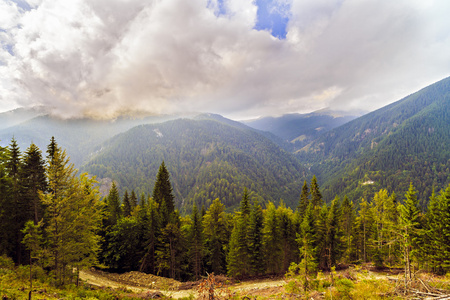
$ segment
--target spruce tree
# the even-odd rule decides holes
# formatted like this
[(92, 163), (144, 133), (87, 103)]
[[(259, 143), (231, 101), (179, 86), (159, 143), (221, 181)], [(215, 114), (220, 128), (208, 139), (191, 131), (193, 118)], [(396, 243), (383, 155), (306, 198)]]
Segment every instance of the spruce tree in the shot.
[(213, 272), (216, 274), (224, 274), (226, 270), (226, 250), (230, 234), (228, 228), (227, 216), (225, 212), (225, 207), (223, 203), (222, 204), (218, 198), (215, 199), (206, 212), (203, 218), (203, 231), (205, 240), (206, 254), (206, 264), (209, 272)]
[(42, 157), (41, 152), (35, 144), (31, 144), (25, 153), (23, 160), (23, 165), (20, 176), (22, 181), (24, 193), (22, 197), (23, 197), (27, 205), (28, 220), (33, 219), (36, 226), (43, 216), (43, 209), (41, 201), (40, 203), (38, 192), (41, 191), (45, 192), (47, 189), (47, 184), (45, 170), (45, 163)]
[(416, 255), (417, 250), (417, 243), (420, 232), (420, 214), (419, 203), (416, 196), (416, 191), (414, 187), (411, 182), (408, 192), (406, 191), (404, 204), (399, 205), (400, 219), (399, 217), (404, 245), (405, 278), (406, 281), (411, 280), (412, 276), (411, 275), (411, 258)]
[(241, 210), (235, 214), (234, 224), (229, 243), (229, 250), (227, 258), (227, 262), (228, 274), (231, 276), (246, 276), (250, 274), (249, 248), (247, 242), (248, 220), (250, 213), (250, 208), (247, 190), (245, 187), (240, 206)]
[(314, 207), (320, 209), (320, 208), (323, 204), (323, 202), (322, 195), (320, 191), (316, 176), (314, 175), (311, 181), (310, 187), (311, 201)]
[(331, 203), (329, 210), (328, 208), (327, 223), (326, 245), (327, 253), (327, 263), (329, 271), (334, 266), (336, 266), (336, 263), (339, 259), (342, 252), (342, 233), (340, 230), (340, 212), (341, 214), (339, 203), (340, 202), (337, 196)]
[(138, 200), (135, 192), (134, 189), (131, 191), (130, 200), (131, 211), (135, 210), (134, 209), (138, 204)]
[(99, 238), (96, 233), (99, 229), (101, 219), (99, 195), (97, 189), (93, 187), (94, 180), (88, 178), (86, 174), (76, 177), (76, 171), (66, 156), (66, 152), (57, 147), (46, 169), (47, 177), (50, 193), (39, 193), (40, 199), (46, 207), (46, 234), (48, 251), (51, 260), (50, 267), (54, 272), (57, 285), (64, 284), (66, 275), (72, 273), (73, 269), (68, 268), (88, 266), (96, 263), (96, 259), (99, 248)]
[(309, 283), (312, 279), (311, 276), (316, 273), (317, 265), (316, 259), (317, 259), (316, 251), (317, 249), (317, 230), (315, 220), (315, 218), (313, 214), (314, 210), (311, 202), (307, 207), (305, 211), (303, 220), (301, 224), (301, 231), (297, 239), (297, 241), (300, 246), (300, 256), (301, 254), (300, 270), (301, 274), (302, 272), (304, 292), (306, 293), (309, 287)]
[(270, 201), (265, 212), (263, 232), (263, 237), (264, 255), (266, 262), (266, 269), (269, 274), (275, 274), (281, 272), (282, 264), (282, 248), (280, 228), (279, 220), (277, 215), (277, 211), (275, 205)]
[(343, 233), (343, 243), (345, 246), (345, 251), (344, 256), (346, 261), (349, 262), (356, 257), (354, 257), (355, 252), (353, 248), (353, 232), (355, 220), (355, 213), (353, 205), (353, 202), (349, 201), (348, 197), (345, 196), (342, 203), (341, 208), (342, 217), (341, 218), (341, 230)]
[(126, 217), (130, 216), (131, 214), (132, 207), (131, 206), (129, 195), (127, 190), (125, 190), (125, 191), (122, 203), (123, 203), (123, 216)]
[(189, 235), (189, 260), (191, 263), (193, 275), (195, 280), (198, 280), (202, 274), (203, 265), (204, 249), (203, 245), (204, 245), (202, 221), (196, 205), (194, 204), (192, 211), (191, 218), (191, 222), (188, 235)]
[(252, 275), (259, 275), (263, 274), (265, 268), (265, 264), (263, 254), (263, 244), (262, 246), (263, 235), (262, 231), (263, 227), (263, 215), (261, 206), (255, 201), (252, 207), (250, 212), (248, 225), (247, 232), (247, 239), (249, 255), (250, 273)]
[(174, 198), (172, 190), (172, 186), (170, 182), (170, 177), (169, 173), (166, 168), (164, 161), (163, 161), (159, 168), (157, 175), (152, 197), (158, 204), (160, 208), (162, 216), (161, 217), (162, 226), (165, 227), (170, 220), (173, 213), (175, 209), (174, 204)]
[(308, 185), (306, 180), (305, 180), (303, 185), (302, 190), (300, 197), (298, 208), (299, 213), (301, 218), (302, 218), (308, 206), (310, 201), (309, 198), (309, 194), (310, 196)]
[(5, 221), (11, 225), (9, 230), (12, 237), (12, 241), (14, 249), (13, 253), (9, 253), (13, 258), (15, 262), (19, 264), (24, 263), (23, 257), (25, 254), (25, 250), (21, 242), (23, 238), (23, 234), (21, 231), (28, 219), (28, 215), (27, 213), (29, 208), (24, 200), (24, 192), (23, 183), (20, 177), (22, 166), (21, 155), (20, 150), (15, 139), (12, 138), (9, 148), (6, 164), (6, 168), (9, 185), (8, 197), (9, 199), (5, 207), (8, 211), (8, 215)]

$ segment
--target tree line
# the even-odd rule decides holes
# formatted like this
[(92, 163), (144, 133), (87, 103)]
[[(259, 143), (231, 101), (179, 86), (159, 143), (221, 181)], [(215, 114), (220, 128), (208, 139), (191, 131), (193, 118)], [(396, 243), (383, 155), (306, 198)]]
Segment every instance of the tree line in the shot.
[(450, 266), (450, 186), (437, 194), (433, 192), (426, 210), (421, 209), (413, 184), (400, 200), (395, 193), (382, 188), (369, 199), (361, 199), (356, 204), (347, 197), (337, 197), (328, 204), (324, 202), (316, 177), (303, 184), (297, 206), (294, 210), (284, 204), (260, 203), (244, 187), (239, 209), (233, 213), (227, 213), (220, 199), (214, 199), (209, 207), (193, 205), (191, 215), (181, 216), (176, 209), (169, 173), (164, 162), (160, 165), (151, 197), (126, 191), (121, 198), (114, 182), (107, 196), (101, 199), (93, 179), (84, 174), (78, 175), (64, 152), (52, 137), (45, 161), (39, 149), (33, 143), (22, 155), (14, 139), (8, 147), (0, 148), (1, 231), (0, 253), (11, 256), (17, 264), (39, 264), (53, 275), (56, 284), (63, 284), (73, 279), (73, 270), (96, 265), (119, 271), (135, 270), (183, 280), (193, 280), (211, 272), (239, 277), (286, 273), (293, 264), (307, 274), (319, 270), (329, 270), (341, 264), (372, 262), (378, 267), (405, 267), (405, 275), (409, 278), (414, 270), (425, 268), (439, 274), (448, 273)]

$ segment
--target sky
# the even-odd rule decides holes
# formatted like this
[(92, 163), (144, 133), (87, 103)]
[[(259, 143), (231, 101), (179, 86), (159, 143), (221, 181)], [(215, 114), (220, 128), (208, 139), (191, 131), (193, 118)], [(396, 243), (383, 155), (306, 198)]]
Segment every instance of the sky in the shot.
[(386, 105), (450, 75), (450, 1), (444, 0), (206, 0), (0, 0), (0, 112), (19, 107), (46, 106), (56, 115), (63, 117), (115, 118), (119, 115), (141, 113), (158, 115), (192, 112), (218, 113), (233, 119), (247, 119), (265, 116), (277, 116), (288, 113), (305, 113), (325, 108), (343, 111), (370, 111)]

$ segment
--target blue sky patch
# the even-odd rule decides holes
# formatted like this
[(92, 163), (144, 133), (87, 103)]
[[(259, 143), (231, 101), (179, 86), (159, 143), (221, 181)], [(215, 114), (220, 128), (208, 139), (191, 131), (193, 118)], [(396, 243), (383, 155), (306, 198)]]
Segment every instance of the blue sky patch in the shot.
[(269, 0), (256, 0), (256, 5), (258, 6), (257, 15), (257, 22), (254, 28), (258, 30), (266, 30), (270, 31), (273, 36), (280, 39), (286, 39), (287, 30), (286, 28), (289, 21), (290, 9), (290, 5), (284, 2)]

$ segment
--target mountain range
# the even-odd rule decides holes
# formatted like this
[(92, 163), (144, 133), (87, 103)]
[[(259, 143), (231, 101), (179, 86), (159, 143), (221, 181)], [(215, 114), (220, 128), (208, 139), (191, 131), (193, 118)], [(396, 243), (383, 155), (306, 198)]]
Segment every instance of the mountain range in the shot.
[(153, 116), (137, 118), (124, 117), (111, 121), (90, 120), (86, 119), (64, 120), (47, 115), (40, 110), (28, 111), (19, 110), (0, 114), (0, 144), (7, 145), (13, 136), (24, 150), (32, 141), (44, 151), (52, 135), (65, 150), (79, 169), (103, 179), (115, 180), (122, 192), (133, 189), (137, 193), (151, 193), (157, 170), (163, 159), (171, 175), (177, 206), (186, 213), (194, 202), (207, 207), (212, 200), (219, 197), (229, 209), (236, 208), (244, 188), (248, 189), (252, 197), (262, 203), (284, 201), (288, 206), (296, 207), (303, 181), (317, 175), (326, 202), (337, 196), (347, 195), (357, 203), (361, 197), (370, 199), (375, 191), (384, 188), (397, 193), (401, 198), (411, 182), (416, 186), (420, 200), (425, 204), (433, 189), (439, 190), (450, 182), (450, 78), (446, 78), (392, 104), (362, 116), (343, 114), (324, 110), (308, 114), (292, 114), (274, 118), (264, 118), (243, 123), (230, 120), (218, 115), (206, 114), (185, 118), (177, 116)]

